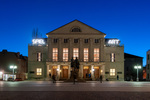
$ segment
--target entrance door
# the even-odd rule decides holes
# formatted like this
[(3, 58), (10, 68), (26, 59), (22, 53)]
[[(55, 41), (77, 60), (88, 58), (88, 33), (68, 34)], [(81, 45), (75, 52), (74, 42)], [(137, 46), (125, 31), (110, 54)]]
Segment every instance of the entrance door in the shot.
[[(88, 78), (89, 70), (90, 69), (83, 69), (83, 78)], [(86, 75), (87, 75), (87, 76), (86, 77)]]
[(95, 73), (94, 74), (95, 78), (99, 78), (99, 69), (95, 69)]
[(68, 69), (63, 69), (63, 78), (68, 78)]
[(56, 69), (53, 68), (53, 75), (57, 76), (55, 75), (57, 75)]

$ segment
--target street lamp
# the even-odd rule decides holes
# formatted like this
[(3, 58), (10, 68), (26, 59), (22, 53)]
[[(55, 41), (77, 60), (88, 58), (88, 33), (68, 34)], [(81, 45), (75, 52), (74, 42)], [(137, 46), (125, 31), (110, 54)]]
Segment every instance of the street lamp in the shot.
[(13, 79), (14, 81), (14, 69), (17, 69), (17, 66), (10, 66), (10, 70), (11, 68), (13, 71)]
[(139, 81), (138, 74), (138, 69), (141, 69), (141, 66), (138, 65), (133, 67), (136, 69), (137, 69), (137, 81)]

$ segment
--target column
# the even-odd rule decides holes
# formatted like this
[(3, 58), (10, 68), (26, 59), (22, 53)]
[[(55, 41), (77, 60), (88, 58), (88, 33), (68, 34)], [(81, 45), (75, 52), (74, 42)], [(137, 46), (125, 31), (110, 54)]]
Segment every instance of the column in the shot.
[(79, 76), (82, 80), (83, 78), (83, 65), (80, 65), (79, 74)]
[(58, 52), (58, 61), (63, 61), (62, 58), (62, 52), (61, 43), (61, 39), (59, 39)]
[(93, 72), (94, 66), (95, 65), (91, 65), (91, 77), (93, 81), (95, 79), (94, 74), (94, 70)]
[(105, 80), (105, 65), (102, 65), (101, 71), (102, 70), (104, 71), (101, 73), (103, 77), (103, 80)]
[(84, 40), (80, 39), (79, 43), (80, 41), (79, 50), (79, 61), (83, 61), (83, 45), (82, 47), (83, 42), (82, 41)]
[(57, 72), (57, 80), (61, 79), (60, 78), (60, 65), (58, 65)]
[(49, 65), (47, 65), (47, 78), (49, 78)]
[(70, 79), (71, 73), (70, 74), (71, 68), (71, 67), (72, 66), (68, 65), (68, 79)]

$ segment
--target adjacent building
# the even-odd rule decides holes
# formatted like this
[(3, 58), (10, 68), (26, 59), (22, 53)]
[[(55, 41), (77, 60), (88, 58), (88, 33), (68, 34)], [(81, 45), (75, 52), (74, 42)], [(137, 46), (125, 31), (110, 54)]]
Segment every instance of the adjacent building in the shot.
[[(70, 63), (72, 56), (75, 60), (76, 56), (78, 58), (80, 62), (79, 71), (79, 78), (83, 79), (90, 78), (94, 80), (98, 79), (101, 74), (103, 76), (103, 80), (107, 79), (110, 80), (117, 80), (117, 75), (119, 78), (119, 80), (124, 80), (124, 46), (120, 44), (120, 40), (115, 38), (105, 38), (106, 34), (85, 24), (84, 23), (77, 20), (75, 20), (54, 30), (46, 34), (47, 38), (35, 38), (33, 39), (31, 44), (28, 45), (28, 75), (29, 79), (47, 79), (51, 78), (52, 75), (56, 75), (57, 80), (64, 79), (69, 79), (71, 74), (72, 69), (70, 65), (71, 61)], [(90, 73), (90, 77), (87, 77), (87, 73), (89, 75)]]
[(147, 76), (146, 74), (146, 80), (148, 80), (149, 82), (150, 78), (150, 50), (148, 50), (146, 56), (147, 57), (146, 60), (146, 72)]
[(17, 67), (14, 71), (14, 78), (22, 78), (22, 80), (27, 79), (27, 75), (28, 57), (22, 55), (21, 56), (19, 52), (15, 53), (16, 52), (9, 52), (6, 50), (2, 50), (4, 51), (0, 52), (0, 80), (7, 80), (9, 78), (13, 78), (13, 69), (10, 68), (10, 66), (17, 66)]
[(124, 80), (127, 81), (136, 81), (137, 79), (137, 69), (133, 68), (136, 66), (141, 66), (141, 69), (138, 69), (138, 75), (139, 81), (142, 81), (143, 79), (143, 57), (136, 56), (131, 54), (125, 53), (124, 54), (124, 60), (125, 58), (124, 65)]

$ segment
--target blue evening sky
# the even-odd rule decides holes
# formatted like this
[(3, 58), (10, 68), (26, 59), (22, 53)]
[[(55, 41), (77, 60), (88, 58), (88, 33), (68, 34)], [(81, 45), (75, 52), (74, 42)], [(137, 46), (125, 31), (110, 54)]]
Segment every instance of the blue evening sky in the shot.
[(116, 38), (120, 39), (122, 44), (124, 44), (124, 52), (139, 56), (144, 57), (143, 64), (144, 66), (146, 63), (146, 53), (150, 48), (149, 42), (150, 32), (150, 0), (0, 0), (0, 52), (4, 49), (13, 52), (19, 52), (25, 56), (28, 56), (28, 44), (31, 43), (32, 37), (32, 32), (34, 28), (38, 28), (40, 33), (42, 33), (43, 37), (46, 37), (46, 33), (51, 31), (67, 23), (76, 19), (89, 25), (105, 33), (107, 38)]

